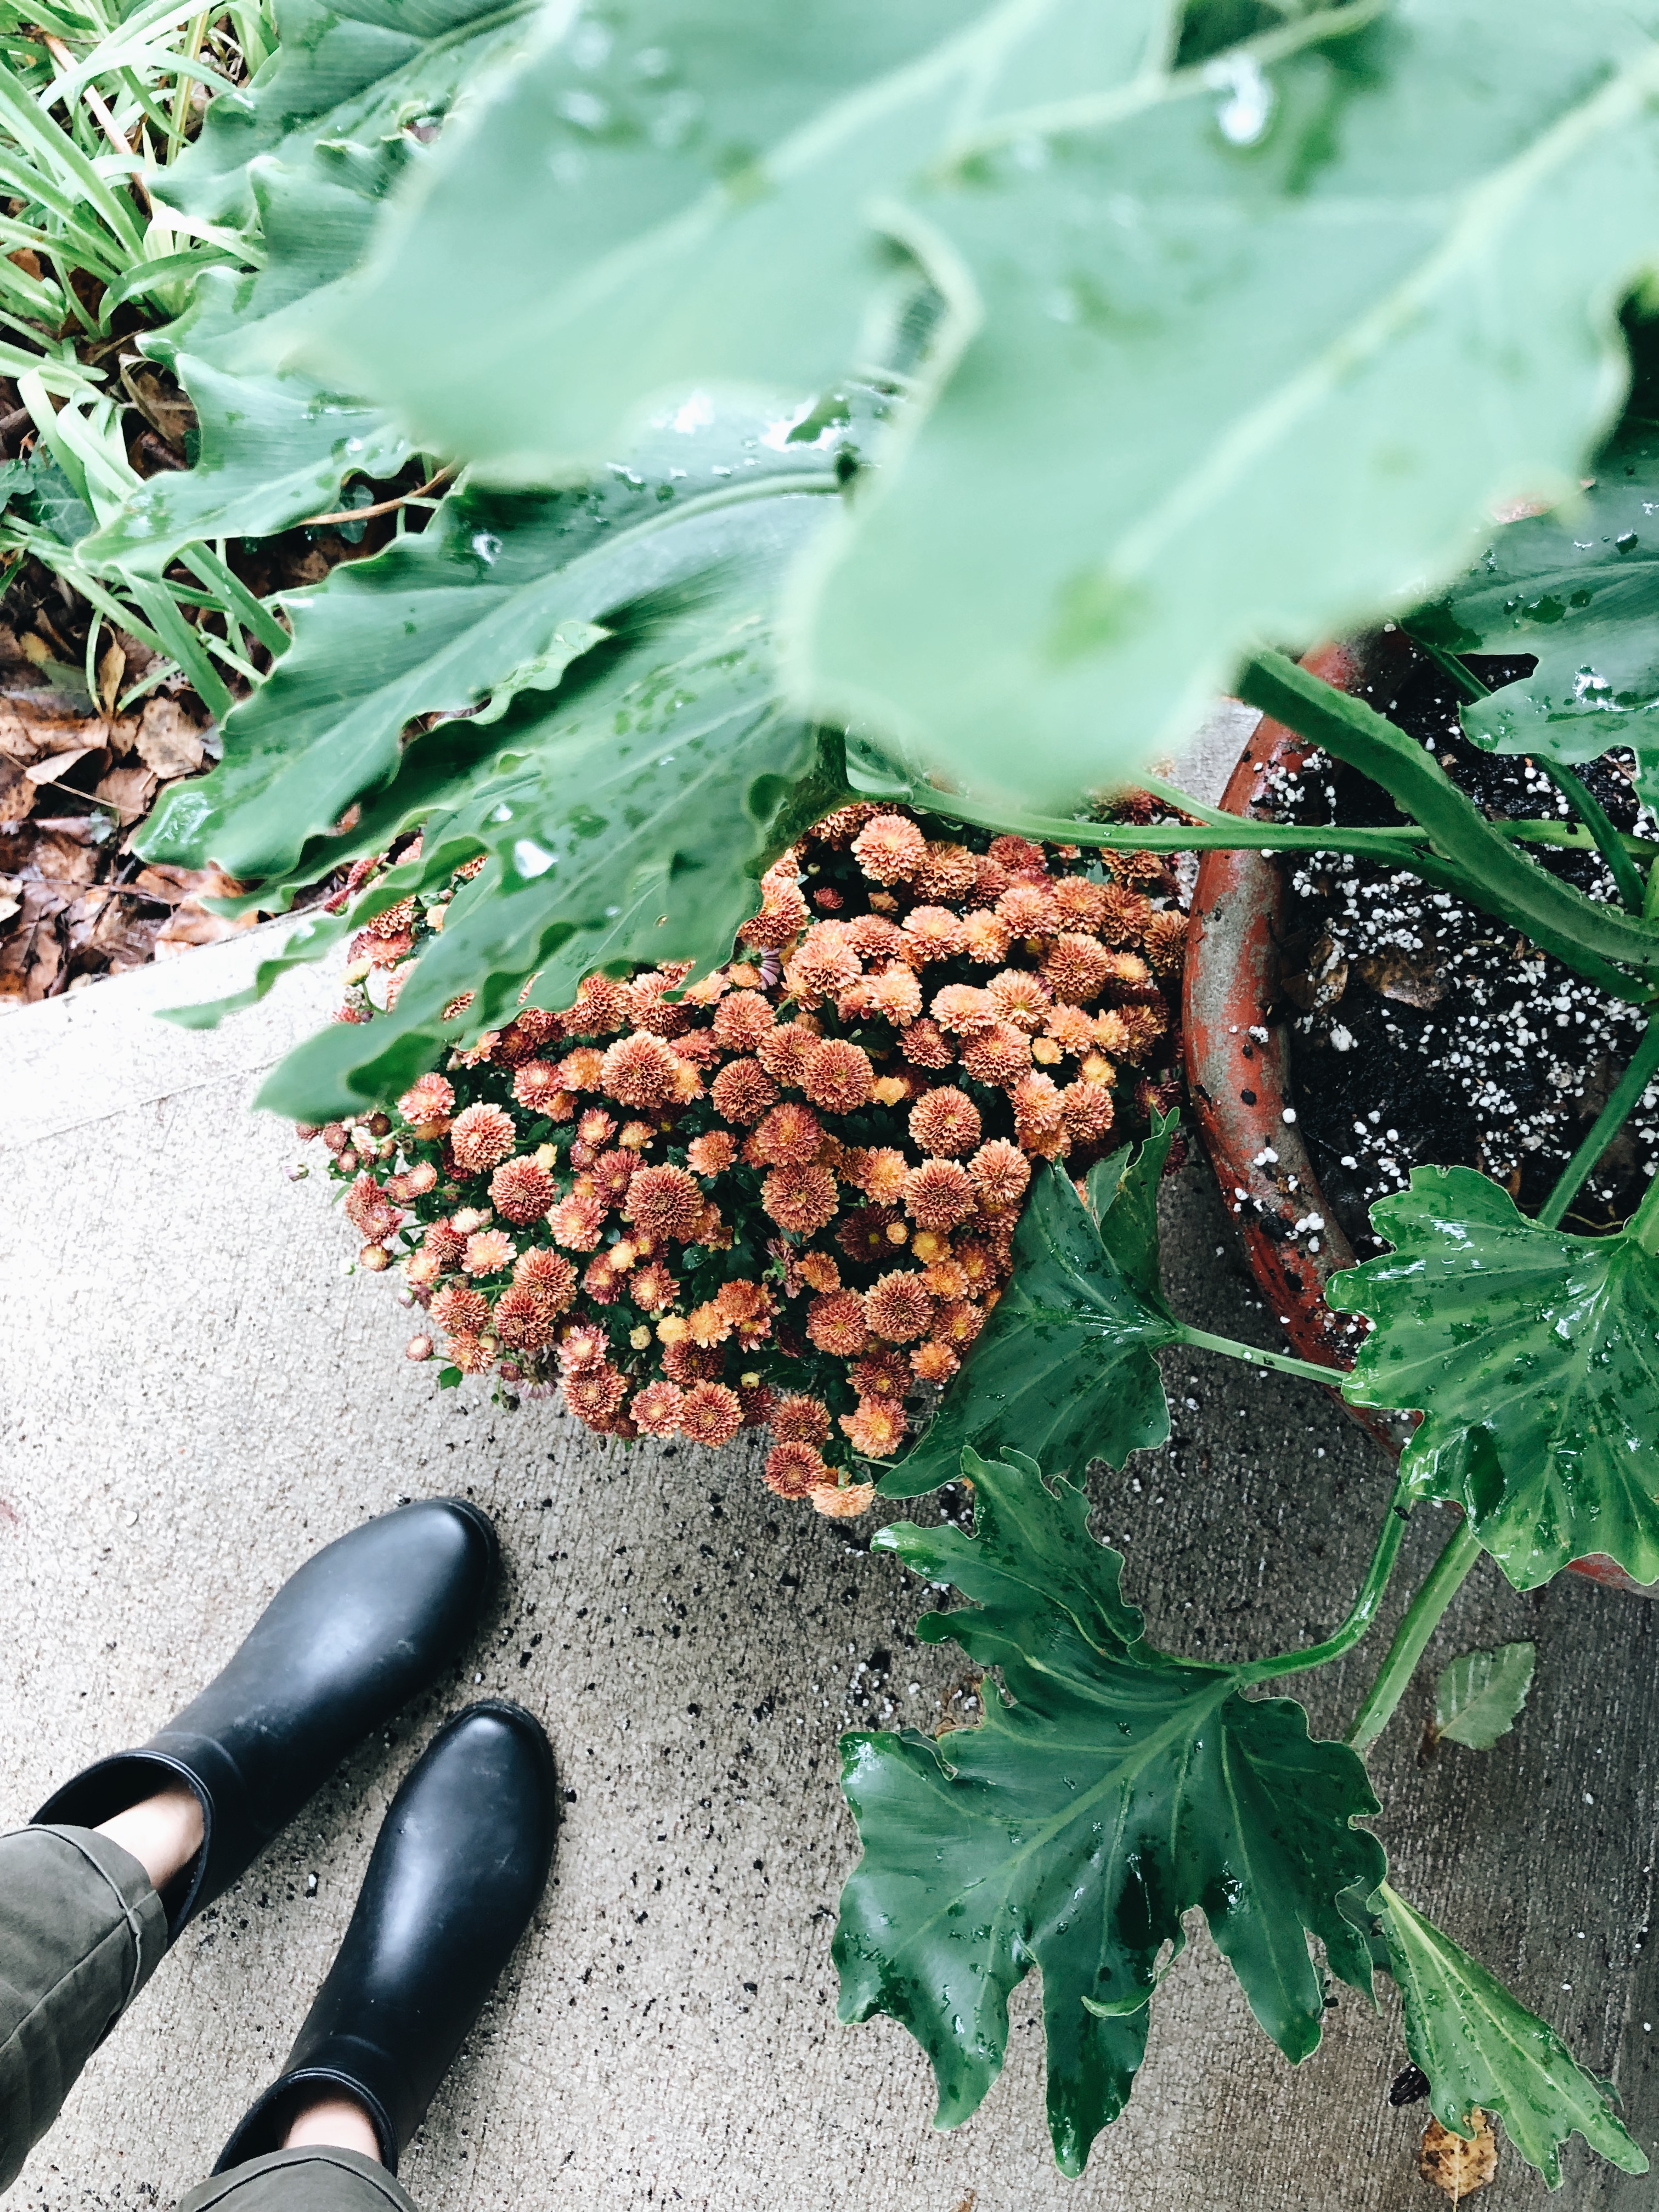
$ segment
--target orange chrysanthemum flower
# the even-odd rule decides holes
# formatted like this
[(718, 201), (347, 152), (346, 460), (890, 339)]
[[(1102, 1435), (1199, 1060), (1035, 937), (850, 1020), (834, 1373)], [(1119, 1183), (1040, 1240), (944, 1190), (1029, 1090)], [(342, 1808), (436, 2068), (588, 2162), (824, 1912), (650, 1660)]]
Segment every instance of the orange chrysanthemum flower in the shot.
[(1163, 980), (1178, 979), (1183, 969), (1188, 932), (1188, 917), (1176, 910), (1155, 913), (1145, 927), (1142, 939), (1146, 955), (1154, 974)]
[(410, 1124), (418, 1124), (442, 1118), (452, 1111), (455, 1103), (454, 1087), (440, 1073), (429, 1073), (420, 1077), (398, 1100), (398, 1111)]
[(715, 1011), (711, 1025), (712, 1036), (726, 1051), (750, 1054), (775, 1024), (775, 1012), (766, 998), (759, 992), (744, 991), (731, 994), (721, 1000)]
[(1105, 887), (1105, 914), (1098, 927), (1098, 934), (1107, 945), (1120, 948), (1128, 948), (1139, 944), (1156, 909), (1144, 895), (1115, 882)]
[(816, 1159), (823, 1139), (823, 1126), (811, 1107), (798, 1101), (787, 1100), (771, 1109), (756, 1129), (754, 1143), (757, 1154), (763, 1161), (775, 1166), (805, 1164)]
[(629, 1406), (629, 1414), (642, 1435), (656, 1438), (670, 1438), (679, 1432), (684, 1395), (678, 1386), (670, 1381), (659, 1379), (636, 1392)]
[(458, 1167), (467, 1175), (485, 1173), (494, 1168), (514, 1149), (517, 1131), (511, 1115), (497, 1106), (481, 1103), (467, 1108), (453, 1121), (448, 1138)]
[(501, 1230), (485, 1229), (468, 1236), (461, 1262), (467, 1273), (475, 1277), (495, 1275), (510, 1267), (515, 1256), (515, 1248), (509, 1237)]
[(570, 1036), (608, 1036), (622, 1028), (629, 1015), (628, 989), (623, 981), (597, 973), (585, 977), (578, 988), (575, 1001), (561, 1017), (562, 1026)]
[(566, 1310), (574, 1295), (576, 1278), (574, 1267), (561, 1254), (544, 1247), (534, 1247), (522, 1253), (514, 1267), (514, 1284), (532, 1287), (553, 1300), (556, 1313)]
[(428, 1310), (434, 1322), (447, 1332), (461, 1332), (481, 1336), (491, 1318), (489, 1304), (482, 1293), (469, 1286), (452, 1285), (434, 1293)]
[(592, 1251), (600, 1241), (606, 1208), (590, 1194), (572, 1193), (550, 1211), (548, 1219), (556, 1242), (568, 1249), (580, 1252)]
[(780, 1441), (822, 1445), (829, 1437), (832, 1425), (830, 1410), (819, 1399), (805, 1394), (793, 1394), (779, 1398), (771, 1411), (770, 1425), (775, 1437)]
[(826, 1481), (815, 1487), (811, 1493), (811, 1502), (815, 1510), (824, 1516), (838, 1519), (856, 1517), (869, 1509), (878, 1494), (874, 1483)]
[(902, 1030), (899, 1042), (903, 1057), (916, 1067), (936, 1072), (951, 1065), (955, 1056), (953, 1047), (936, 1023), (927, 1017), (909, 1022)]
[(639, 1167), (635, 1155), (620, 1147), (602, 1152), (591, 1164), (586, 1176), (592, 1196), (608, 1210), (623, 1207)]
[(948, 1233), (975, 1211), (976, 1191), (968, 1170), (953, 1159), (933, 1158), (910, 1171), (907, 1177), (904, 1197), (905, 1208), (923, 1230)]
[(995, 975), (986, 988), (998, 1018), (1031, 1036), (1040, 1032), (1052, 1005), (1052, 994), (1042, 977), (1029, 970), (1007, 969)]
[(986, 1316), (982, 1306), (969, 1299), (942, 1302), (936, 1310), (932, 1333), (933, 1340), (950, 1346), (959, 1352), (975, 1340), (983, 1326)]
[(804, 1019), (799, 1019), (778, 1025), (763, 1038), (757, 1048), (756, 1057), (769, 1076), (785, 1087), (799, 1087), (808, 1060), (822, 1041), (817, 1028)]
[(892, 1343), (906, 1343), (927, 1334), (932, 1324), (935, 1304), (919, 1273), (896, 1270), (882, 1277), (867, 1294), (864, 1302), (866, 1323), (875, 1334)]
[(632, 1302), (642, 1310), (648, 1313), (661, 1312), (672, 1304), (678, 1296), (678, 1284), (662, 1261), (653, 1261), (635, 1269), (629, 1279), (628, 1290)]
[(1063, 1115), (1058, 1088), (1048, 1076), (1034, 1073), (1019, 1079), (1012, 1095), (1018, 1141), (1024, 1150), (1050, 1157), (1053, 1140), (1059, 1139), (1063, 1128)]
[(556, 1072), (562, 1088), (573, 1092), (592, 1091), (600, 1089), (604, 1054), (593, 1046), (582, 1046), (569, 1053), (558, 1063)]
[(640, 1168), (634, 1175), (629, 1189), (626, 1218), (648, 1236), (688, 1242), (703, 1218), (704, 1197), (694, 1177), (684, 1169), (665, 1165)]
[(710, 1132), (693, 1139), (687, 1148), (688, 1165), (697, 1175), (712, 1179), (726, 1171), (737, 1157), (738, 1145), (729, 1132), (721, 1130)]
[(466, 1376), (488, 1374), (494, 1366), (496, 1356), (493, 1343), (467, 1332), (459, 1332), (450, 1337), (446, 1346), (447, 1361)]
[(965, 1093), (953, 1087), (945, 1087), (925, 1093), (912, 1108), (908, 1124), (912, 1138), (925, 1153), (943, 1157), (960, 1157), (971, 1152), (981, 1141), (981, 1126), (979, 1111)]
[(1015, 939), (1027, 939), (1048, 935), (1057, 927), (1058, 916), (1052, 893), (1047, 883), (1016, 879), (999, 898), (994, 910)]
[(811, 1164), (788, 1165), (773, 1170), (764, 1179), (761, 1194), (763, 1210), (781, 1227), (792, 1233), (810, 1237), (833, 1219), (837, 1206), (836, 1179), (829, 1169)]
[(743, 1425), (742, 1404), (733, 1390), (713, 1380), (696, 1383), (684, 1394), (680, 1412), (680, 1431), (690, 1440), (716, 1449), (730, 1442)]
[(873, 1069), (868, 1055), (860, 1047), (845, 1039), (817, 1040), (805, 1060), (801, 1082), (808, 1099), (828, 1113), (845, 1114), (854, 1112), (869, 1099), (873, 1085)]
[(905, 1356), (895, 1349), (881, 1346), (852, 1364), (848, 1376), (860, 1400), (881, 1400), (902, 1403), (911, 1386), (912, 1376)]
[(1109, 910), (1106, 888), (1079, 876), (1066, 876), (1054, 881), (1050, 886), (1060, 930), (1097, 935)]
[(960, 844), (929, 841), (923, 860), (912, 878), (912, 890), (918, 897), (936, 902), (959, 901), (967, 894), (975, 880), (978, 857)]
[(551, 1343), (556, 1328), (559, 1307), (548, 1293), (532, 1285), (516, 1284), (497, 1299), (492, 1316), (492, 1329), (503, 1345), (513, 1350), (535, 1352)]
[(631, 1109), (643, 1112), (659, 1109), (673, 1097), (681, 1061), (663, 1037), (648, 1030), (638, 1030), (613, 1042), (604, 1053), (600, 1074), (601, 1085), (606, 1095)]
[(1169, 1017), (1162, 1003), (1146, 1002), (1129, 1005), (1113, 1010), (1117, 1027), (1123, 1041), (1118, 1048), (1118, 1056), (1133, 1066), (1139, 1063), (1169, 1030)]
[(833, 921), (817, 923), (809, 928), (787, 964), (787, 977), (793, 989), (809, 997), (834, 998), (854, 983), (861, 973), (861, 961), (849, 941), (847, 925)]
[(879, 814), (866, 823), (853, 841), (851, 850), (865, 876), (885, 886), (902, 882), (914, 876), (927, 857), (927, 841), (917, 824), (902, 815)]
[(1006, 833), (993, 838), (988, 848), (988, 857), (1011, 876), (1026, 872), (1045, 872), (1047, 865), (1046, 855), (1042, 847), (1017, 834)]
[(905, 959), (907, 942), (903, 930), (886, 917), (872, 913), (855, 918), (847, 925), (848, 941), (865, 962), (884, 963)]
[(992, 1027), (1000, 1018), (998, 1008), (987, 990), (967, 985), (948, 985), (935, 994), (929, 1012), (943, 1029), (962, 1036), (980, 1034)]
[(710, 1089), (710, 1102), (723, 1119), (745, 1127), (757, 1122), (778, 1097), (777, 1086), (756, 1059), (741, 1058), (730, 1060), (715, 1076)]
[(520, 1156), (505, 1161), (493, 1174), (489, 1187), (492, 1206), (505, 1219), (516, 1225), (526, 1226), (544, 1216), (556, 1197), (556, 1188), (551, 1178), (532, 1156)]
[(908, 957), (917, 965), (950, 959), (960, 951), (962, 943), (962, 922), (960, 917), (945, 907), (919, 905), (911, 909), (903, 924)]
[(969, 1172), (985, 1212), (999, 1214), (1018, 1207), (1024, 1196), (1031, 1175), (1030, 1163), (1018, 1146), (1001, 1139), (994, 1139), (982, 1146), (969, 1163)]
[(574, 1371), (568, 1370), (562, 1375), (561, 1387), (567, 1407), (586, 1426), (603, 1433), (627, 1395), (627, 1383), (620, 1371), (606, 1361)]
[(878, 1459), (889, 1458), (903, 1441), (908, 1425), (902, 1409), (884, 1401), (861, 1401), (853, 1413), (841, 1416), (839, 1425), (860, 1457)]
[(914, 1348), (909, 1356), (911, 1366), (917, 1380), (939, 1385), (947, 1382), (961, 1367), (960, 1357), (946, 1344), (933, 1340)]
[(763, 1480), (773, 1493), (787, 1499), (804, 1499), (829, 1478), (830, 1473), (818, 1450), (809, 1441), (784, 1439), (775, 1445), (765, 1462)]
[(994, 912), (971, 912), (963, 920), (962, 937), (962, 954), (976, 965), (995, 965), (1006, 959), (1012, 938), (1006, 927)]
[(1081, 1079), (1065, 1087), (1060, 1095), (1067, 1129), (1074, 1144), (1098, 1144), (1111, 1130), (1114, 1119), (1114, 1101), (1109, 1085)]
[(1049, 946), (1043, 964), (1043, 975), (1057, 1000), (1079, 1005), (1097, 997), (1111, 967), (1107, 950), (1097, 938), (1073, 932), (1059, 934)]
[(863, 1352), (870, 1339), (864, 1300), (857, 1291), (843, 1290), (813, 1298), (807, 1310), (806, 1332), (808, 1338), (820, 1350), (837, 1358), (852, 1358)]
[(963, 1071), (974, 1080), (992, 1088), (1010, 1088), (1030, 1067), (1032, 1054), (1031, 1039), (1009, 1023), (999, 1023), (988, 1031), (966, 1040), (961, 1054)]
[(1048, 1039), (1060, 1047), (1062, 1053), (1079, 1057), (1090, 1050), (1095, 1042), (1095, 1019), (1080, 1005), (1063, 1004), (1055, 1007), (1045, 1024), (1044, 1033)]
[(921, 1012), (922, 1002), (921, 987), (911, 967), (896, 963), (866, 978), (860, 988), (863, 1012), (901, 1027), (914, 1021)]

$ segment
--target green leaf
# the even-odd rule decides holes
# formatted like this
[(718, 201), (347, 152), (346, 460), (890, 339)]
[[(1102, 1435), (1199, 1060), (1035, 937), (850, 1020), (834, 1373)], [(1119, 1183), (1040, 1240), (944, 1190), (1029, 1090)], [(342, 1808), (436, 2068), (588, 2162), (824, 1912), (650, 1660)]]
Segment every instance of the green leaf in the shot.
[(562, 494), (527, 494), (472, 487), (452, 493), (427, 531), (333, 571), (321, 590), (289, 597), (295, 641), (265, 684), (226, 723), (224, 762), (211, 775), (168, 793), (143, 834), (146, 856), (196, 867), (212, 859), (237, 878), (308, 881), (338, 856), (306, 855), (354, 802), (369, 798), (413, 761), (399, 749), (404, 727), (418, 715), (471, 716), (459, 745), (483, 768), (501, 741), (470, 734), (500, 716), (519, 693), (554, 690), (569, 666), (612, 630), (634, 636), (608, 663), (641, 673), (638, 659), (668, 627), (683, 653), (704, 605), (714, 635), (733, 595), (760, 605), (798, 544), (826, 520), (839, 486), (831, 449), (769, 442), (767, 419), (708, 419), (694, 409), (682, 428), (665, 427), (611, 471)]
[(1467, 1654), (1449, 1662), (1437, 1678), (1435, 1735), (1476, 1750), (1488, 1750), (1511, 1729), (1524, 1704), (1533, 1680), (1537, 1647), (1524, 1641)]
[(865, 1851), (844, 1892), (835, 1946), (844, 2020), (893, 2015), (927, 2050), (936, 2073), (939, 2126), (955, 2125), (975, 2111), (1000, 2070), (1006, 2043), (1008, 1994), (1035, 1966), (1042, 1976), (1050, 2136), (1062, 2171), (1080, 2173), (1096, 2134), (1122, 2109), (1140, 2061), (1162, 1948), (1183, 1948), (1182, 1912), (1200, 1905), (1263, 2028), (1293, 2061), (1318, 2044), (1324, 2000), (1306, 1937), (1318, 1936), (1334, 1972), (1369, 1993), (1370, 1956), (1337, 1900), (1352, 1881), (1380, 1880), (1382, 1846), (1352, 1822), (1377, 1810), (1359, 1759), (1344, 1746), (1310, 1741), (1304, 1711), (1290, 1699), (1245, 1699), (1230, 1670), (1178, 1661), (1144, 1646), (1139, 1617), (1121, 1597), (1121, 1557), (1089, 1536), (1086, 1498), (1064, 1485), (1048, 1490), (1034, 1462), (1017, 1454), (994, 1463), (969, 1452), (963, 1465), (975, 1486), (974, 1533), (895, 1522), (873, 1540), (932, 1582), (953, 1582), (973, 1609), (923, 1615), (917, 1631), (928, 1642), (954, 1638), (978, 1664), (1000, 1668), (1011, 1704), (986, 1684), (983, 1723), (933, 1741), (920, 1734), (854, 1733), (843, 1738), (843, 1783)]
[(295, 323), (314, 312), (366, 252), (384, 198), (404, 169), (430, 156), (410, 126), (434, 131), (459, 97), (511, 62), (534, 32), (532, 7), (456, 0), (422, 11), (419, 30), (391, 27), (374, 3), (335, 8), (291, 0), (281, 9), (282, 46), (251, 88), (220, 94), (210, 106), (199, 140), (154, 181), (157, 191), (198, 218), (259, 223), (265, 263), (254, 274), (204, 270), (184, 315), (143, 346), (183, 383), (198, 410), (201, 445), (193, 469), (152, 477), (84, 550), (92, 564), (159, 573), (191, 540), (267, 534), (333, 507), (346, 476), (392, 477), (411, 450), (385, 410), (303, 371), (292, 361)]
[(1612, 2093), (1576, 2061), (1557, 2034), (1528, 2010), (1491, 1974), (1383, 1883), (1373, 1901), (1404, 2007), (1407, 2049), (1430, 2081), (1432, 2110), (1443, 2126), (1466, 2137), (1474, 2132), (1470, 2116), (1477, 2106), (1499, 2114), (1517, 2151), (1554, 2188), (1559, 2186), (1559, 2148), (1576, 2131), (1616, 2166), (1633, 2174), (1648, 2171), (1648, 2160), (1616, 2116)]
[(1639, 416), (1626, 422), (1596, 463), (1595, 482), (1562, 509), (1514, 522), (1500, 531), (1471, 575), (1412, 620), (1413, 633), (1456, 653), (1531, 654), (1537, 659), (1532, 673), (1464, 707), (1463, 725), (1474, 741), (1498, 753), (1538, 755), (1566, 766), (1583, 763), (1616, 747), (1630, 746), (1637, 756), (1638, 787), (1649, 805), (1659, 804), (1659, 423)]
[(1429, 0), (1311, 13), (1187, 68), (1171, 58), (1169, 11), (1026, 0), (896, 9), (855, 0), (787, 14), (717, 0), (690, 19), (659, 0), (589, 12), (510, 79), (399, 202), (371, 270), (330, 309), (313, 358), (400, 410), (414, 436), (543, 481), (615, 446), (623, 427), (666, 392), (763, 385), (822, 389), (855, 361), (896, 358), (921, 279), (935, 295), (933, 337), (909, 383), (914, 402), (842, 529), (803, 559), (790, 598), (789, 665), (810, 711), (857, 723), (949, 778), (1051, 806), (1099, 787), (1187, 732), (1250, 640), (1340, 629), (1460, 565), (1493, 499), (1570, 486), (1616, 400), (1625, 366), (1613, 304), (1652, 250), (1649, 208), (1659, 181), (1659, 8)]
[(1093, 1458), (1119, 1468), (1131, 1451), (1160, 1446), (1170, 1434), (1167, 1401), (1153, 1352), (1182, 1334), (1158, 1292), (1154, 1197), (1176, 1117), (1162, 1120), (1118, 1182), (1110, 1180), (1111, 1162), (1100, 1164), (1090, 1179), (1092, 1210), (1080, 1200), (1064, 1170), (1038, 1163), (1012, 1245), (1013, 1275), (929, 1426), (910, 1452), (878, 1486), (885, 1496), (914, 1496), (957, 1479), (964, 1448), (988, 1453), (1011, 1444), (1039, 1456), (1052, 1474), (1082, 1474)]
[(1373, 1227), (1396, 1249), (1333, 1279), (1326, 1295), (1334, 1310), (1363, 1314), (1375, 1324), (1343, 1389), (1351, 1403), (1423, 1412), (1402, 1463), (1420, 1492), (1462, 1504), (1476, 1535), (1517, 1589), (1534, 1588), (1577, 1557), (1604, 1553), (1640, 1583), (1659, 1579), (1659, 1266), (1632, 1232), (1591, 1239), (1539, 1227), (1521, 1214), (1504, 1188), (1469, 1168), (1419, 1167), (1408, 1189), (1371, 1207)]

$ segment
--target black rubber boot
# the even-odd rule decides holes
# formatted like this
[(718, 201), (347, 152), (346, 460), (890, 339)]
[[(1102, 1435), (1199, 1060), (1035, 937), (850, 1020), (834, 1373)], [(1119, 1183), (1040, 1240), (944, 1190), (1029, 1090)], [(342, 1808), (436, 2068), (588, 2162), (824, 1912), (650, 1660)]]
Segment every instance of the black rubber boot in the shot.
[(317, 1553), (280, 1589), (223, 1671), (145, 1746), (97, 1761), (58, 1790), (34, 1816), (35, 1821), (95, 1826), (160, 1790), (185, 1783), (204, 1810), (204, 1844), (192, 1863), (163, 1892), (170, 1938), (242, 1874), (266, 1844), (289, 1823), (354, 1745), (387, 1720), (462, 1652), (475, 1632), (499, 1555), (489, 1518), (468, 1501), (440, 1498), (414, 1502), (367, 1523)]
[(349, 2094), (369, 2113), (392, 2173), (502, 1969), (527, 1926), (550, 1869), (557, 1819), (553, 1755), (540, 1723), (517, 1705), (491, 1700), (472, 1705), (447, 1723), (402, 1784), (383, 1825), (338, 1955), (300, 2032), (283, 2073), (246, 2115), (218, 2161), (217, 2173), (276, 2149), (295, 2108), (327, 2090)]

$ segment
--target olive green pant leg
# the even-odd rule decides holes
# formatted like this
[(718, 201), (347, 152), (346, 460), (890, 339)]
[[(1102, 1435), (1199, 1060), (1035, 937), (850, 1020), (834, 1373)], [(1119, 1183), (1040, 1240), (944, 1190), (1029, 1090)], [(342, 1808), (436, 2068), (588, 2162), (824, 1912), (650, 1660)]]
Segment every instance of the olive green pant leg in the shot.
[(11, 2185), (31, 2148), (49, 2129), (88, 2059), (155, 1970), (167, 1948), (166, 1911), (142, 1865), (108, 1838), (85, 1828), (47, 1826), (0, 1834), (0, 2193)]
[(418, 2212), (413, 2199), (382, 2166), (359, 2153), (331, 2147), (312, 2147), (281, 2151), (254, 2159), (201, 2185), (181, 2199), (176, 2212)]

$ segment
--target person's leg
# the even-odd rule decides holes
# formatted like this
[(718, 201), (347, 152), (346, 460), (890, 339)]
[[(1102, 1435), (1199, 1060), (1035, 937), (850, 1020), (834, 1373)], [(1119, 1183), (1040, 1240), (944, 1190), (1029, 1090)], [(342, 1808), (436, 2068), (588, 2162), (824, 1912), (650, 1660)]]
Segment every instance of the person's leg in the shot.
[(98, 1762), (54, 1794), (28, 1827), (0, 1838), (0, 2191), (58, 2113), (86, 2061), (143, 1985), (186, 1921), (241, 1875), (258, 1851), (292, 1818), (353, 1742), (380, 1726), (457, 1655), (475, 1628), (495, 1569), (495, 1534), (485, 1515), (463, 1500), (430, 1499), (382, 1516), (316, 1553), (283, 1587), (220, 1676), (147, 1745)]
[(418, 2212), (414, 2201), (392, 2173), (375, 2159), (336, 2145), (284, 2148), (251, 2160), (198, 2185), (181, 2199), (176, 2212)]

